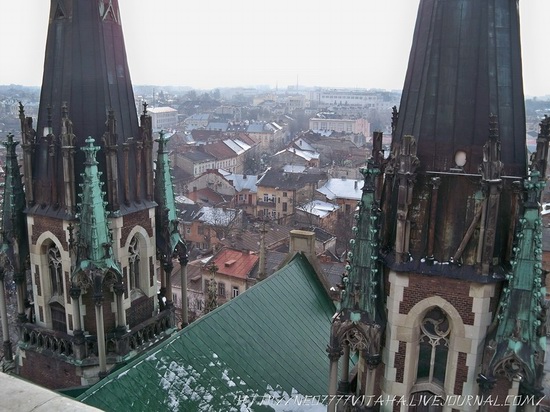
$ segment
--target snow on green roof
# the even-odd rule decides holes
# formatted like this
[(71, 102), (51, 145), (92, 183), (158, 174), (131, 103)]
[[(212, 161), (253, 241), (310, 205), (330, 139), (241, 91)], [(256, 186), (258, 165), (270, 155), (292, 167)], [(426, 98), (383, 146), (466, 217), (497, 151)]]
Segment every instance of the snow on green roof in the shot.
[(109, 411), (127, 410), (138, 411), (164, 410), (173, 411), (240, 411), (243, 404), (255, 410), (267, 410), (264, 406), (253, 406), (261, 403), (264, 396), (321, 395), (328, 391), (328, 362), (326, 347), (329, 337), (331, 318), (335, 311), (334, 306), (309, 262), (303, 255), (297, 254), (286, 266), (268, 278), (187, 327), (172, 338), (101, 381), (79, 397), (82, 402)]

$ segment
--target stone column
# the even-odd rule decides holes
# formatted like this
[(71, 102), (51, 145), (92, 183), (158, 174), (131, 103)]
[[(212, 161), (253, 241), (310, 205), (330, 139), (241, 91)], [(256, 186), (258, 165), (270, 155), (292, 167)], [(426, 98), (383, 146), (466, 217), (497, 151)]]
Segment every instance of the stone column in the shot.
[(347, 394), (349, 391), (349, 361), (350, 349), (348, 343), (344, 343), (343, 348), (343, 363), (342, 370), (341, 379), (338, 386), (338, 394)]
[(125, 178), (123, 183), (124, 197), (124, 201), (126, 205), (130, 204), (130, 186), (129, 182), (132, 178), (129, 173), (129, 158), (130, 142), (128, 141), (122, 144), (123, 152), (123, 166), (124, 174)]
[(516, 375), (513, 379), (512, 386), (508, 393), (508, 399), (510, 400), (509, 411), (510, 412), (516, 412), (517, 408), (516, 402), (517, 403), (516, 397), (519, 395), (519, 390), (521, 379), (521, 377), (517, 376)]
[(182, 259), (180, 259), (180, 267), (181, 289), (182, 321), (182, 328), (189, 324), (188, 309), (188, 305), (187, 282), (187, 262), (182, 262)]
[(172, 292), (171, 275), (173, 267), (173, 266), (170, 261), (170, 263), (166, 265), (165, 266), (165, 287), (166, 293), (165, 291), (166, 303), (167, 307), (169, 308), (173, 307), (173, 299)]
[(173, 266), (170, 260), (169, 263), (165, 265), (165, 292), (166, 306), (166, 310), (168, 310), (170, 314), (169, 321), (171, 327), (175, 327), (175, 315), (173, 299), (172, 292), (171, 275)]
[(533, 402), (528, 402), (524, 405), (523, 406), (523, 411), (528, 412), (536, 412), (537, 410), (536, 401), (531, 401)]
[(335, 348), (330, 346), (327, 348), (328, 356), (330, 361), (329, 376), (329, 387), (328, 391), (329, 399), (328, 412), (335, 412), (337, 399), (336, 398), (337, 393), (338, 375), (338, 362), (342, 354), (341, 348)]
[(3, 336), (3, 346), (5, 361), (10, 362), (13, 360), (13, 356), (8, 324), (7, 313), (7, 309), (5, 292), (5, 288), (4, 275), (0, 279), (0, 311), (1, 321)]
[(484, 402), (489, 399), (492, 391), (495, 385), (496, 381), (494, 378), (481, 374), (477, 377), (477, 381), (479, 388), (479, 392), (481, 396), (482, 404), (479, 409), (480, 412), (489, 412), (489, 406), (490, 402)]
[(73, 315), (73, 332), (75, 336), (78, 331), (82, 333), (81, 326), (80, 300), (81, 289), (74, 286), (70, 288), (70, 293), (72, 305)]
[(14, 279), (16, 283), (16, 295), (17, 301), (18, 321), (21, 323), (25, 323), (32, 320), (26, 318), (27, 316), (25, 310), (25, 303), (26, 289), (25, 278), (24, 274), (19, 273), (14, 275)]
[[(373, 406), (375, 398), (375, 390), (376, 370), (381, 361), (381, 356), (378, 354), (369, 354), (366, 350), (364, 353), (364, 357), (366, 365), (365, 371), (366, 373), (366, 381), (364, 390), (364, 394), (367, 401), (366, 410), (373, 410)], [(361, 383), (358, 381), (358, 386)]]
[(126, 330), (126, 319), (125, 312), (123, 304), (124, 284), (120, 282), (114, 285), (113, 289), (116, 296), (116, 300), (117, 318), (116, 320), (117, 324), (117, 331), (124, 333)]
[(81, 322), (80, 299), (81, 291), (80, 287), (72, 286), (69, 291), (71, 299), (73, 316), (73, 328), (74, 346), (74, 350), (75, 358), (81, 360), (86, 357), (85, 348), (85, 341), (84, 334), (82, 330)]
[(117, 355), (126, 355), (129, 351), (129, 341), (127, 337), (126, 338), (122, 337), (126, 334), (127, 329), (126, 326), (126, 314), (124, 309), (123, 298), (124, 293), (125, 289), (123, 282), (119, 282), (114, 284), (113, 288), (116, 298), (116, 309), (117, 313), (116, 318), (116, 333), (117, 337), (116, 341)]
[(97, 328), (97, 342), (99, 362), (99, 375), (100, 379), (106, 376), (107, 372), (106, 365), (106, 354), (105, 333), (104, 329), (103, 308), (103, 294), (97, 294), (94, 296), (95, 304), (96, 328)]
[(160, 279), (161, 283), (161, 289), (165, 288), (166, 287), (165, 274), (164, 266), (161, 264), (159, 268)]

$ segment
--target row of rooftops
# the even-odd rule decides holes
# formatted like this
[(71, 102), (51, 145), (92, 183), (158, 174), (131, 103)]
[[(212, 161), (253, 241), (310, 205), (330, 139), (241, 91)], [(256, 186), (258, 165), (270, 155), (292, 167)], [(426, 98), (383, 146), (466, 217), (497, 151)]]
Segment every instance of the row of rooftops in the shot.
[(192, 150), (181, 152), (180, 156), (187, 158), (192, 161), (197, 163), (211, 161), (231, 159), (243, 154), (253, 147), (248, 143), (244, 141), (240, 139), (226, 139), (219, 141), (198, 146), (196, 150)]
[[(257, 279), (259, 271), (260, 239), (261, 224), (248, 225), (246, 236), (240, 235), (232, 235), (221, 241), (221, 247), (215, 253), (203, 256), (192, 253), (195, 257), (188, 265), (188, 288), (194, 290), (202, 290), (202, 285), (196, 281), (201, 278), (201, 271), (207, 270), (207, 267), (213, 264), (218, 268), (217, 273), (241, 279)], [(271, 222), (265, 226), (266, 264), (266, 276), (271, 275), (279, 268), (288, 255), (291, 233), (295, 229)], [(341, 280), (340, 276), (344, 270), (344, 261), (329, 249), (323, 252), (317, 254), (318, 262), (322, 270), (322, 274), (330, 285), (335, 287)], [(334, 235), (318, 227), (309, 227), (304, 228), (314, 233), (315, 242), (326, 243), (335, 239)], [(180, 287), (179, 267), (173, 269), (172, 284)]]
[(247, 121), (239, 122), (212, 120), (212, 115), (207, 113), (198, 113), (185, 118), (184, 122), (188, 131), (199, 129), (211, 131), (230, 132), (263, 133), (274, 133), (283, 129), (283, 126), (274, 121), (268, 122), (251, 122)]
[[(364, 182), (360, 179), (349, 179), (345, 177), (337, 178), (328, 178), (326, 173), (317, 168), (309, 168), (298, 166), (287, 165), (282, 170), (276, 170), (269, 168), (259, 176), (233, 173), (220, 169), (213, 169), (209, 170), (204, 174), (215, 174), (221, 177), (234, 187), (235, 191), (239, 193), (247, 191), (251, 193), (257, 193), (257, 187), (267, 187), (292, 190), (301, 189), (304, 185), (317, 183), (324, 181), (323, 185), (316, 190), (327, 198), (326, 199), (331, 201), (338, 199), (360, 200)], [(186, 196), (178, 196), (176, 200), (180, 203), (186, 203)], [(189, 192), (187, 198), (191, 197)]]

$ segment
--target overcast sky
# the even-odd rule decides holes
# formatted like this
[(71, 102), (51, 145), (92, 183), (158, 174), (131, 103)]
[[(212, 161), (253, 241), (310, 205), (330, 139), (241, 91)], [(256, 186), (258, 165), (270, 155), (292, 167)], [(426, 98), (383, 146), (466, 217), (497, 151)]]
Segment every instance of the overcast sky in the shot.
[[(279, 0), (270, 2), (259, 0), (119, 0), (131, 75), (134, 84), (181, 85), (206, 89), (228, 86), (267, 85), (281, 88), (298, 83), (307, 86), (402, 89), (419, 0)], [(41, 80), (50, 0), (17, 0), (3, 1), (0, 19), (0, 84), (41, 85)], [(548, 40), (547, 30), (550, 13), (550, 0), (520, 0), (525, 95), (550, 95)]]

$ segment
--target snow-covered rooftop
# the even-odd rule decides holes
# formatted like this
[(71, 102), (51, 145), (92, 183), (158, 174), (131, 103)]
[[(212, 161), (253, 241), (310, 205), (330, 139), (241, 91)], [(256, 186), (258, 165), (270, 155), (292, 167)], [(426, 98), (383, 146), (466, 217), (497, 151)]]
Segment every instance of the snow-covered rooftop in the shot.
[(183, 195), (179, 195), (175, 197), (175, 202), (181, 204), (195, 204), (195, 202), (187, 197)]
[(316, 216), (320, 218), (326, 217), (326, 216), (335, 211), (339, 208), (338, 206), (333, 204), (318, 200), (314, 200), (304, 205), (297, 207), (297, 209)]
[(350, 179), (344, 178), (331, 178), (320, 188), (316, 190), (325, 195), (328, 200), (333, 200), (339, 198), (343, 199), (360, 200), (362, 195), (362, 190), (364, 182), (363, 180)]
[(295, 165), (285, 165), (283, 169), (283, 172), (288, 173), (302, 173), (305, 171), (306, 167), (307, 166)]
[(257, 185), (256, 187), (257, 179), (257, 175), (247, 175), (230, 173), (224, 176), (228, 181), (232, 181), (233, 186), (238, 193), (244, 190), (248, 190), (253, 193), (257, 193)]

